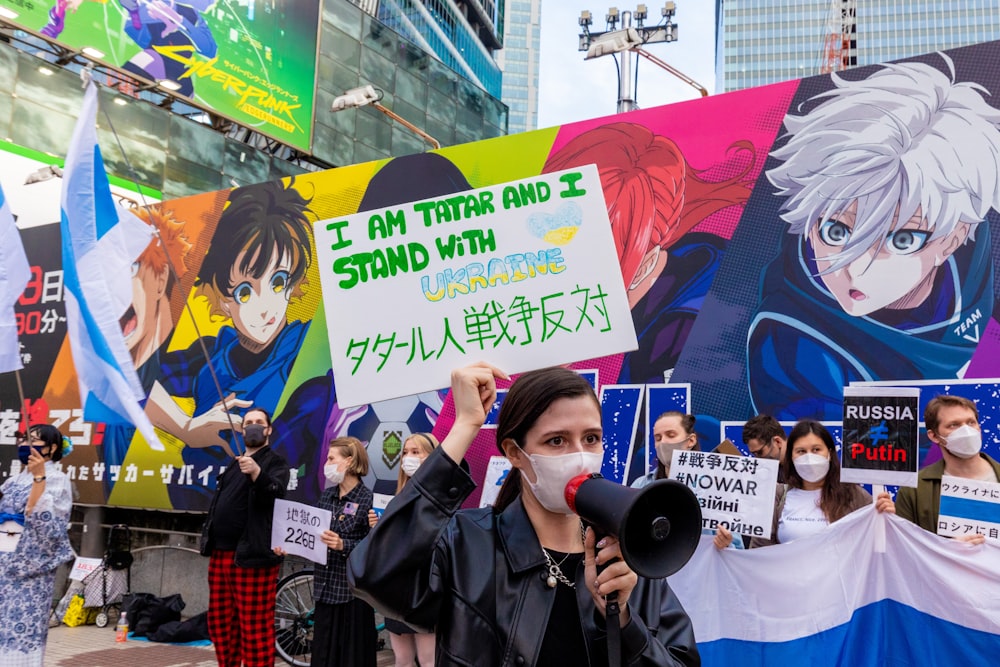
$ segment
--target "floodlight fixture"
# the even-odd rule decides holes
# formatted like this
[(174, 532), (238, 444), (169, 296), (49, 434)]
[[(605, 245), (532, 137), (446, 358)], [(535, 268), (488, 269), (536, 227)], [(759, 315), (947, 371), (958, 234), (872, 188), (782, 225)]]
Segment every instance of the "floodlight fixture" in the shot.
[(578, 19), (579, 25), (585, 28), (593, 24), (592, 16), (591, 12), (587, 10), (583, 10), (580, 14), (579, 21)]
[(606, 21), (613, 31), (620, 17), (620, 13), (617, 7), (610, 7), (607, 12), (606, 17)]
[(636, 28), (629, 28), (605, 33), (593, 38), (584, 59), (591, 59), (614, 53), (624, 52), (643, 45), (642, 37)]
[(436, 149), (440, 149), (440, 142), (424, 131), (381, 104), (380, 101), (384, 95), (382, 91), (371, 85), (367, 85), (346, 91), (343, 95), (338, 96), (333, 101), (331, 111), (336, 112), (348, 109), (372, 106), (380, 112), (412, 131), (430, 144)]
[(676, 13), (676, 6), (675, 2), (671, 1), (666, 1), (664, 6), (661, 10), (661, 16), (668, 19), (673, 17)]
[(648, 7), (644, 4), (638, 4), (634, 13), (634, 19), (641, 24), (641, 22), (645, 21), (648, 17)]
[(379, 102), (383, 97), (383, 92), (370, 85), (349, 89), (342, 95), (335, 98), (332, 104), (332, 111), (339, 111), (350, 108), (358, 108)]

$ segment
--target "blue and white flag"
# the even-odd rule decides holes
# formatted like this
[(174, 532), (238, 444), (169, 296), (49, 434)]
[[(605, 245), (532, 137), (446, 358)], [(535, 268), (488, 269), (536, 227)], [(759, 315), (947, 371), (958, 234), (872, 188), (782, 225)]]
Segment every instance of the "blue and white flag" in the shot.
[(694, 558), (669, 581), (692, 620), (703, 663), (706, 667), (796, 665), (865, 667), (951, 665), (993, 665), (1000, 659), (1000, 545), (988, 543), (976, 546), (934, 535), (895, 515), (877, 514), (871, 505), (845, 517), (817, 535), (781, 545), (746, 551), (714, 549), (710, 537), (703, 537)]
[(14, 371), (22, 368), (14, 305), (21, 295), (30, 277), (30, 269), (21, 238), (2, 188), (0, 188), (0, 372)]
[(133, 424), (152, 448), (163, 449), (150, 422), (139, 403), (145, 397), (119, 324), (120, 318), (132, 301), (131, 265), (152, 239), (151, 227), (116, 203), (112, 195), (97, 141), (96, 122), (98, 100), (96, 84), (89, 83), (82, 110), (75, 128), (65, 167), (61, 203), (61, 225), (64, 280), (68, 331), (85, 419), (112, 424)]

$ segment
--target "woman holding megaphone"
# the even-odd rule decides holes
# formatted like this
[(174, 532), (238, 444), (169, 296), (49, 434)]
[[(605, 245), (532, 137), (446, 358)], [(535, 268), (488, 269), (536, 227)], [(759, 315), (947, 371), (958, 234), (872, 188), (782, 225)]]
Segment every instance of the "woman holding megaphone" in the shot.
[(700, 665), (690, 620), (664, 580), (641, 579), (621, 558), (619, 540), (610, 536), (597, 539), (565, 501), (566, 483), (581, 474), (599, 472), (603, 457), (601, 409), (593, 389), (581, 375), (559, 367), (524, 373), (510, 388), (500, 410), (496, 431), (497, 445), (513, 466), (494, 508), (459, 510), (475, 485), (460, 464), (496, 399), (496, 378), (508, 379), (503, 372), (483, 362), (452, 371), (452, 390), (456, 419), (445, 440), (421, 465), (405, 488), (392, 500), (374, 531), (349, 557), (349, 577), (359, 596), (418, 628), (437, 628), (438, 664), (515, 665), (579, 664), (602, 665), (608, 662), (607, 596), (617, 594), (620, 654), (611, 659), (621, 664)]

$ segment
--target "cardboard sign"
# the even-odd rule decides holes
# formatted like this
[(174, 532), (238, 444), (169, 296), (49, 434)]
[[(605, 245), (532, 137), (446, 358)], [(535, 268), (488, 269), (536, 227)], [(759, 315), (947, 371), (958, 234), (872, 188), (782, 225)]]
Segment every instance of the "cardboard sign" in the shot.
[(384, 512), (388, 504), (395, 496), (382, 493), (373, 493), (373, 510), (378, 518), (381, 519)]
[(512, 467), (509, 460), (505, 457), (496, 455), (490, 457), (482, 489), (479, 506), (480, 508), (493, 506), (498, 496), (501, 487)]
[(852, 386), (844, 388), (843, 442), (841, 450), (841, 481), (845, 483), (884, 484), (916, 487), (917, 483), (918, 461), (919, 389), (898, 387), (871, 387)]
[(332, 512), (309, 505), (276, 498), (274, 508), (271, 538), (271, 548), (280, 547), (289, 554), (297, 555), (321, 564), (327, 564), (327, 548), (318, 537), (331, 526)]
[[(324, 306), (328, 317), (328, 335), (340, 407), (344, 408), (449, 386), (451, 369), (478, 359), (488, 360), (510, 374), (637, 349), (637, 343), (597, 169), (591, 166), (317, 222), (314, 227)], [(384, 317), (372, 317), (375, 304)]]
[(715, 453), (675, 450), (671, 461), (670, 478), (686, 485), (695, 493), (701, 507), (703, 528), (716, 530), (721, 524), (735, 534), (763, 537), (771, 534), (778, 469), (778, 461)]
[(947, 536), (959, 536), (981, 534), (991, 541), (1000, 542), (1000, 483), (983, 481), (944, 475), (941, 484), (940, 508), (937, 534)]

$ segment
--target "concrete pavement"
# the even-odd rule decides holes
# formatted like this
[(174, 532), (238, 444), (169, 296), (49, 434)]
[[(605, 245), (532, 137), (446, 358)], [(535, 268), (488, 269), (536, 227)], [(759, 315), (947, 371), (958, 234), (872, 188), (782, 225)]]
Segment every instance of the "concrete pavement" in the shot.
[[(62, 625), (49, 630), (45, 661), (46, 667), (217, 667), (212, 646), (199, 647), (183, 646), (134, 640), (116, 644), (113, 626), (98, 628), (93, 625), (70, 627)], [(391, 649), (378, 652), (378, 667), (391, 667), (394, 663)], [(275, 665), (286, 665), (284, 661), (278, 658)]]

